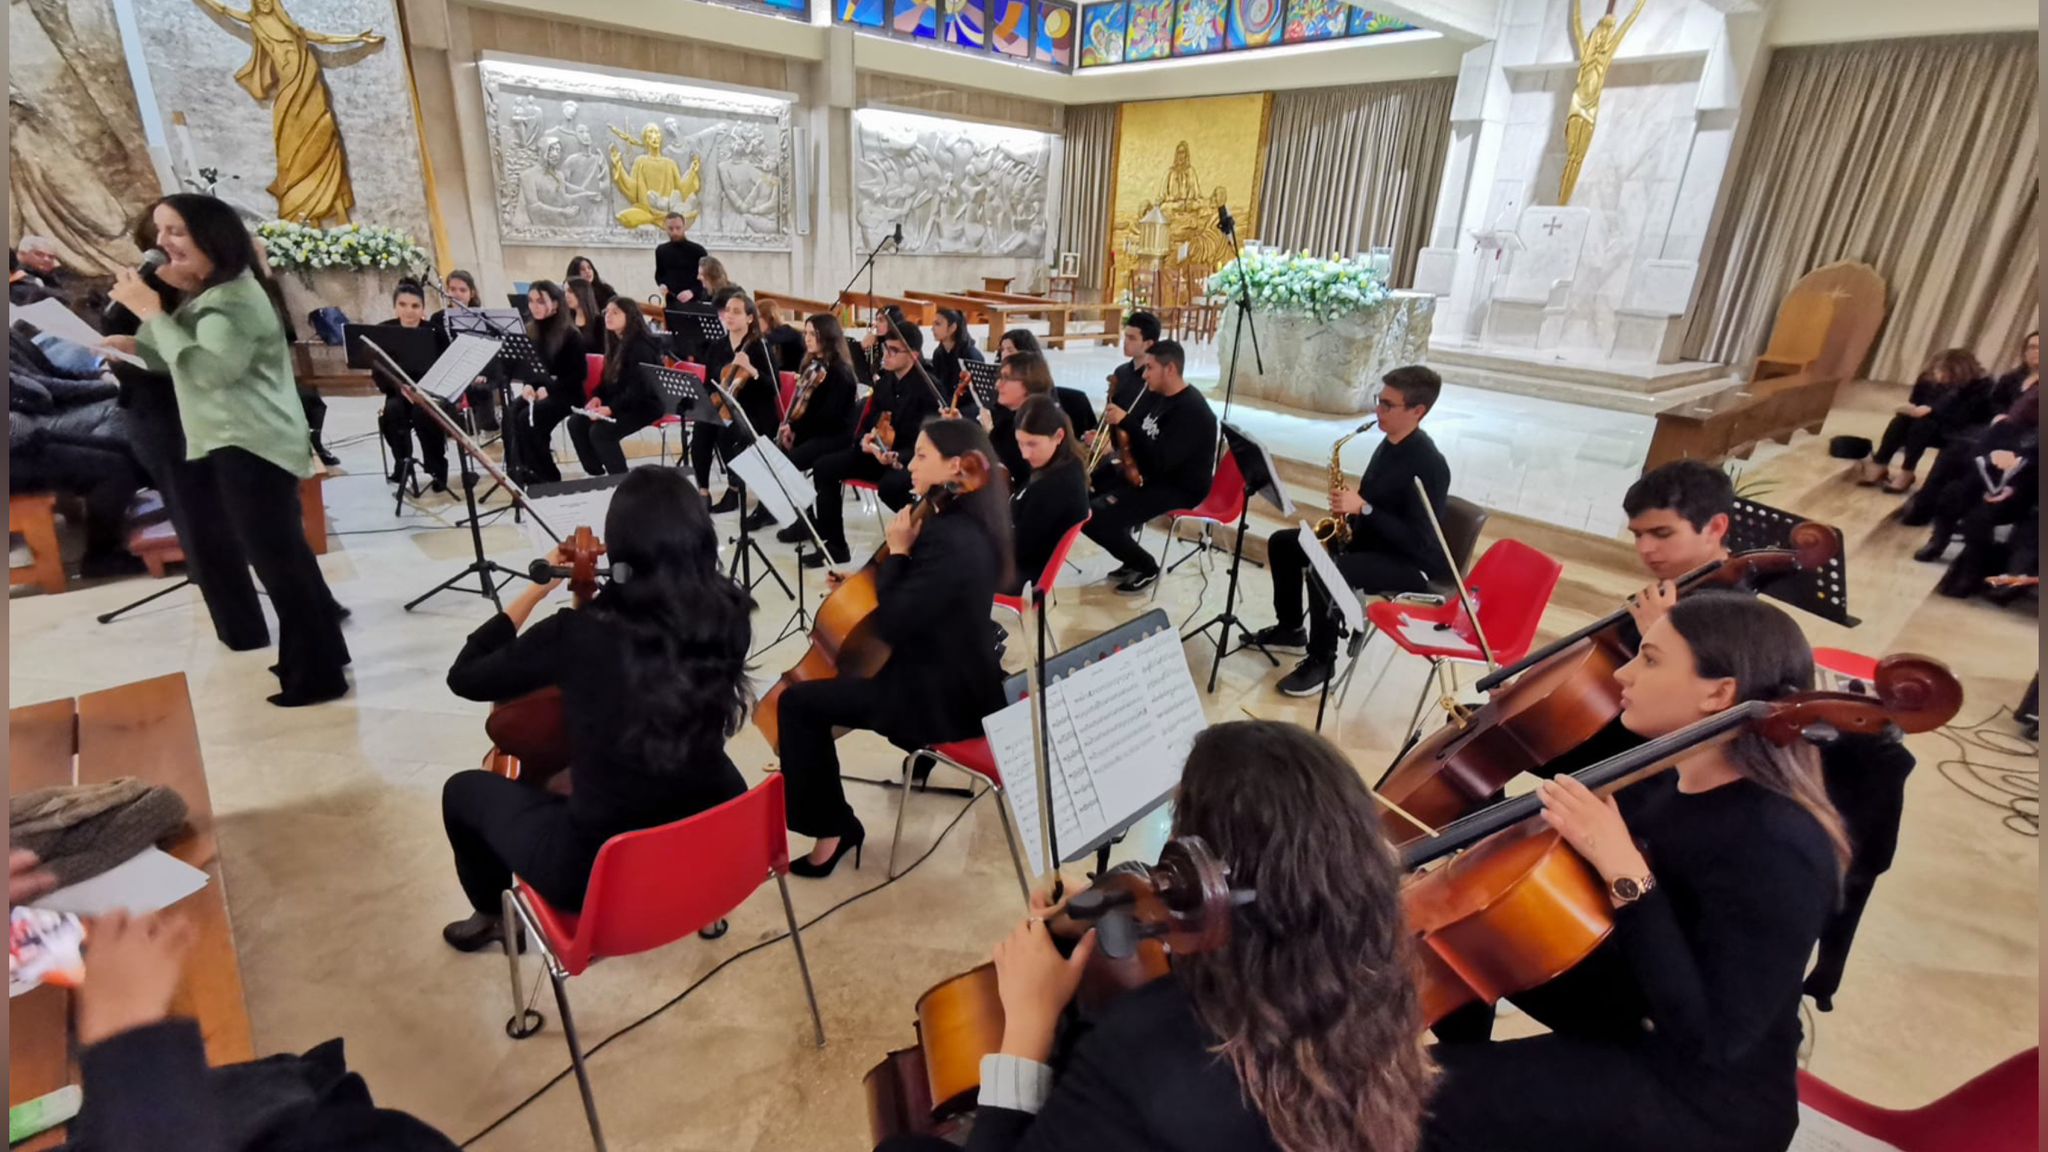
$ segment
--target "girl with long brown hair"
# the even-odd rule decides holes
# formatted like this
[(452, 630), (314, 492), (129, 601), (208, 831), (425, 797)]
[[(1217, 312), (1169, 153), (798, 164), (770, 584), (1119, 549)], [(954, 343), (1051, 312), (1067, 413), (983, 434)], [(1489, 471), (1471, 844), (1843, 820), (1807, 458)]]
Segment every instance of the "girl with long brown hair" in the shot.
[[(1778, 747), (1747, 731), (1732, 742), (1696, 749), (1668, 770), (1604, 799), (1566, 775), (1539, 785), (1544, 818), (1607, 882), (1616, 927), (1599, 949), (1563, 976), (1514, 1000), (1550, 1033), (1498, 1043), (1442, 1043), (1433, 1050), (1444, 1078), (1430, 1105), (1423, 1146), (1429, 1152), (1783, 1152), (1798, 1125), (1796, 1071), (1802, 979), (1821, 929), (1837, 899), (1850, 845), (1822, 784), (1812, 747)], [(1806, 639), (1783, 610), (1737, 593), (1697, 593), (1679, 601), (1647, 629), (1636, 657), (1618, 671), (1625, 726), (1642, 737), (1657, 738), (1743, 702), (1777, 699), (1812, 689), (1814, 660)]]
[(1036, 394), (1026, 397), (1011, 419), (1016, 447), (1028, 478), (1017, 486), (1010, 505), (1016, 541), (1017, 571), (1013, 585), (1004, 589), (1005, 594), (1018, 595), (1023, 581), (1042, 582), (1045, 569), (1066, 533), (1089, 517), (1090, 509), (1085, 463), (1071, 421), (1050, 395)]
[[(1866, 486), (1882, 484), (1888, 492), (1904, 493), (1912, 487), (1919, 460), (1928, 448), (1938, 448), (1951, 433), (1988, 420), (1993, 413), (1988, 411), (1993, 384), (1973, 353), (1961, 348), (1944, 351), (1933, 358), (1887, 426), (1872, 457), (1860, 465), (1857, 482)], [(1898, 468), (1891, 468), (1891, 460), (1903, 451)]]

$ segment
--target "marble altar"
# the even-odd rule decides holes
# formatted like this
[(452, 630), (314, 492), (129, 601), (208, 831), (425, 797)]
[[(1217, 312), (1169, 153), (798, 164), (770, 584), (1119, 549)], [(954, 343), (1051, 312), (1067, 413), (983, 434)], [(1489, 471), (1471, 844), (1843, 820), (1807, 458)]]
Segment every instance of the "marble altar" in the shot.
[[(1437, 297), (1423, 292), (1396, 291), (1374, 306), (1324, 320), (1302, 313), (1257, 310), (1254, 314), (1265, 371), (1261, 373), (1247, 338), (1237, 362), (1236, 387), (1239, 393), (1314, 412), (1353, 414), (1369, 413), (1382, 376), (1394, 368), (1423, 362), (1427, 355)], [(1219, 321), (1217, 351), (1219, 367), (1227, 375), (1237, 331), (1237, 304), (1227, 305)]]

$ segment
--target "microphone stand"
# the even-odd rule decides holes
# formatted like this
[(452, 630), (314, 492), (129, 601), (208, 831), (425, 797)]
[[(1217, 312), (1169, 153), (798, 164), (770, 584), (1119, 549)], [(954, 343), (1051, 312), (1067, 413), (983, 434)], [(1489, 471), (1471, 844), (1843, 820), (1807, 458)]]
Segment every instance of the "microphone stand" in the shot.
[[(883, 250), (878, 243), (868, 254), (860, 268), (849, 279), (835, 299), (835, 303), (842, 300), (864, 273), (867, 278), (867, 294), (869, 298), (871, 312), (879, 311), (873, 307), (873, 268), (876, 258)], [(901, 236), (901, 226), (899, 222), (892, 236), (884, 240), (892, 245), (892, 249), (900, 248)]]
[(1239, 270), (1237, 301), (1238, 308), (1229, 367), (1225, 379), (1225, 401), (1222, 415), (1218, 423), (1220, 443), (1222, 423), (1228, 420), (1234, 394), (1239, 354), (1246, 328), (1250, 326), (1251, 338), (1257, 372), (1264, 375), (1263, 360), (1253, 319), (1248, 277), (1242, 263), (1242, 252), (1235, 229), (1235, 223), (1226, 205), (1219, 205), (1218, 226), (1230, 241), (1234, 255), (1234, 264)]

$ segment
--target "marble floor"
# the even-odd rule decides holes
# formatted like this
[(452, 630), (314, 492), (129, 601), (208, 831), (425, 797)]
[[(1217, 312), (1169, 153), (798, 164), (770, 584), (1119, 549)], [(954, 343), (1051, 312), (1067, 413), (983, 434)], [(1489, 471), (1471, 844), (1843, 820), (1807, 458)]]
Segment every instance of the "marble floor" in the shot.
[[(481, 1151), (582, 1147), (586, 1136), (551, 1003), (547, 1030), (522, 1042), (504, 1035), (510, 1000), (501, 959), (450, 953), (437, 929), (464, 911), (438, 821), (439, 787), (484, 752), (483, 707), (453, 699), (442, 683), (449, 660), (488, 610), (478, 596), (446, 594), (407, 614), (400, 605), (466, 563), (470, 543), (446, 497), (393, 516), (371, 430), (373, 400), (338, 398), (330, 422), (347, 468), (327, 485), (337, 535), (322, 567), (347, 605), (356, 691), (340, 703), (288, 713), (266, 706), (268, 652), (228, 653), (214, 642), (196, 596), (181, 591), (109, 626), (93, 617), (157, 587), (140, 579), (10, 600), (10, 701), (17, 705), (182, 669), (190, 679), (216, 812), (227, 887), (257, 1046), (261, 1052), (298, 1051), (337, 1035), (381, 1103), (412, 1112)], [(730, 935), (598, 965), (571, 986), (612, 1148), (628, 1150), (862, 1149), (868, 1146), (860, 1075), (887, 1050), (910, 1042), (913, 998), (933, 982), (981, 961), (1020, 911), (1000, 826), (990, 801), (913, 794), (900, 858), (916, 866), (886, 883), (882, 851), (824, 881), (792, 881), (830, 1043), (814, 1049), (801, 988), (775, 896), (764, 889), (735, 914)], [(1920, 736), (1897, 864), (1878, 887), (1834, 1012), (1814, 1024), (1811, 1070), (1851, 1092), (1890, 1106), (1916, 1106), (2037, 1039), (2038, 862), (2035, 752), (2001, 718), (2035, 670), (2035, 616), (1931, 595), (1939, 569), (1910, 561), (1917, 533), (1884, 521), (1893, 499), (1846, 483), (1815, 441), (1755, 461), (1749, 478), (1772, 483), (1771, 502), (1841, 526), (1848, 537), (1855, 631), (1802, 617), (1814, 642), (1875, 652), (1924, 651), (1949, 660), (1969, 693), (1958, 728)], [(1568, 562), (1543, 630), (1559, 635), (1605, 612), (1639, 583), (1624, 546), (1592, 536), (1549, 533), (1536, 542)], [(1395, 659), (1375, 694), (1364, 691), (1387, 656), (1381, 644), (1331, 733), (1370, 779), (1384, 769), (1423, 677), (1420, 661)], [(1143, 609), (1101, 582), (1109, 558), (1085, 543), (1052, 620), (1068, 642), (1108, 628)], [(1313, 721), (1313, 702), (1287, 701), (1270, 690), (1277, 673), (1254, 654), (1227, 659), (1207, 715)], [(1215, 611), (1225, 594), (1223, 570), (1191, 565), (1164, 583), (1157, 601), (1179, 622)], [(865, 734), (842, 742), (847, 772), (880, 781), (899, 771), (894, 751)], [(1884, 396), (1855, 393), (1829, 429), (1869, 434), (1883, 422)], [(848, 790), (869, 829), (888, 829), (898, 797), (888, 788), (854, 785)], [(484, 537), (497, 558), (522, 565), (531, 552), (516, 528), (496, 525)], [(733, 757), (756, 779), (771, 757), (751, 726), (733, 741)], [(792, 605), (768, 584), (754, 622), (760, 637), (773, 635)], [(1270, 619), (1266, 578), (1248, 567), (1243, 612), (1256, 624)], [(775, 676), (802, 648), (791, 640), (758, 656), (760, 674)], [(1061, 380), (1101, 378), (1095, 364), (1061, 356)], [(1185, 648), (1200, 681), (1212, 650), (1200, 639)], [(873, 540), (874, 521), (849, 515), (849, 527)]]

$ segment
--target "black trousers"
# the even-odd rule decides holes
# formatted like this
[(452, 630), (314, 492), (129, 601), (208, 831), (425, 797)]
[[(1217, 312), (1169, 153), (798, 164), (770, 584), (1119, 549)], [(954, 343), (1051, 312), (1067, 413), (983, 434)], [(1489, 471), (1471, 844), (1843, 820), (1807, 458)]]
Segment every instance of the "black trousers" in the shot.
[(459, 881), (474, 910), (491, 916), (500, 915), (502, 893), (509, 888), (515, 872), (553, 907), (570, 911), (581, 909), (589, 877), (602, 843), (582, 834), (571, 820), (567, 798), (538, 787), (480, 770), (465, 770), (449, 778), (444, 785), (441, 810)]
[(1149, 521), (1174, 510), (1191, 507), (1201, 499), (1188, 500), (1183, 493), (1159, 487), (1132, 487), (1116, 482), (1091, 501), (1092, 516), (1083, 534), (1117, 559), (1121, 565), (1140, 572), (1158, 572), (1158, 563), (1139, 542), (1143, 526)]
[(298, 479), (282, 468), (242, 449), (229, 447), (211, 453), (226, 511), (245, 554), (269, 595), (278, 617), (280, 681), (286, 694), (323, 694), (345, 687), (344, 667), (350, 660), (333, 597), (304, 534)]
[(321, 440), (328, 406), (316, 389), (302, 387), (297, 391), (309, 428), (309, 441), (316, 454), (325, 450)]
[(781, 771), (786, 784), (788, 830), (816, 838), (846, 835), (858, 822), (845, 797), (835, 745), (834, 727), (867, 728), (886, 703), (881, 686), (871, 679), (839, 678), (793, 684), (783, 692), (779, 705)]
[(816, 498), (814, 520), (821, 539), (833, 554), (844, 554), (847, 547), (844, 531), (842, 484), (851, 479), (876, 483), (880, 500), (891, 509), (898, 509), (909, 503), (913, 489), (906, 469), (888, 467), (856, 446), (822, 454), (811, 466)]
[(853, 437), (849, 434), (821, 435), (797, 442), (785, 454), (796, 467), (807, 472), (812, 470), (821, 459), (830, 454), (853, 447)]
[[(401, 395), (393, 394), (387, 396), (378, 421), (379, 429), (396, 462), (416, 457), (430, 477), (445, 484), (448, 477), (447, 436), (438, 423), (424, 411)], [(414, 436), (418, 440), (419, 452), (415, 455), (412, 444)]]
[(185, 575), (199, 588), (218, 639), (231, 650), (244, 651), (268, 646), (271, 636), (245, 555), (227, 514), (213, 458), (186, 460), (186, 443), (176, 408), (163, 410), (138, 403), (130, 408), (131, 445), (162, 496), (185, 557)]
[[(1284, 626), (1300, 624), (1303, 612), (1303, 586), (1307, 585), (1309, 602), (1308, 627), (1310, 637), (1308, 653), (1311, 658), (1329, 661), (1335, 657), (1338, 626), (1321, 582), (1307, 579), (1308, 561), (1299, 541), (1298, 529), (1282, 529), (1268, 538), (1268, 563), (1272, 578), (1276, 622)], [(1428, 577), (1407, 558), (1369, 550), (1333, 552), (1332, 559), (1351, 587), (1373, 594), (1425, 591), (1428, 587)]]
[[(745, 429), (736, 423), (723, 425), (708, 421), (697, 421), (691, 429), (690, 452), (693, 471), (700, 491), (708, 493), (712, 466), (715, 460), (721, 464), (744, 451), (752, 442)], [(728, 490), (744, 497), (746, 490), (745, 482), (727, 468)]]
[[(2022, 490), (1997, 503), (1986, 503), (1980, 495), (1956, 523), (1964, 546), (1944, 575), (1939, 587), (1945, 595), (1962, 598), (1984, 591), (1984, 578), (2011, 570), (2010, 550), (1997, 541), (1995, 533), (2000, 526), (2019, 524), (2036, 516), (2038, 502), (2033, 492)], [(2024, 539), (2016, 530), (2015, 540)]]
[(1908, 472), (1916, 469), (1921, 457), (1927, 449), (1938, 446), (1943, 438), (1942, 427), (1931, 417), (1912, 417), (1901, 414), (1893, 417), (1885, 429), (1872, 459), (1877, 464), (1888, 465), (1895, 454), (1904, 451), (1900, 466)]
[(615, 422), (609, 423), (572, 415), (569, 422), (569, 434), (582, 468), (587, 475), (623, 474), (629, 469), (622, 445), (623, 440), (646, 427), (651, 421), (637, 423)]
[(568, 415), (572, 408), (570, 401), (552, 394), (536, 403), (523, 398), (512, 400), (502, 434), (513, 446), (524, 481), (545, 483), (561, 481), (561, 472), (553, 457), (551, 441), (554, 430)]

